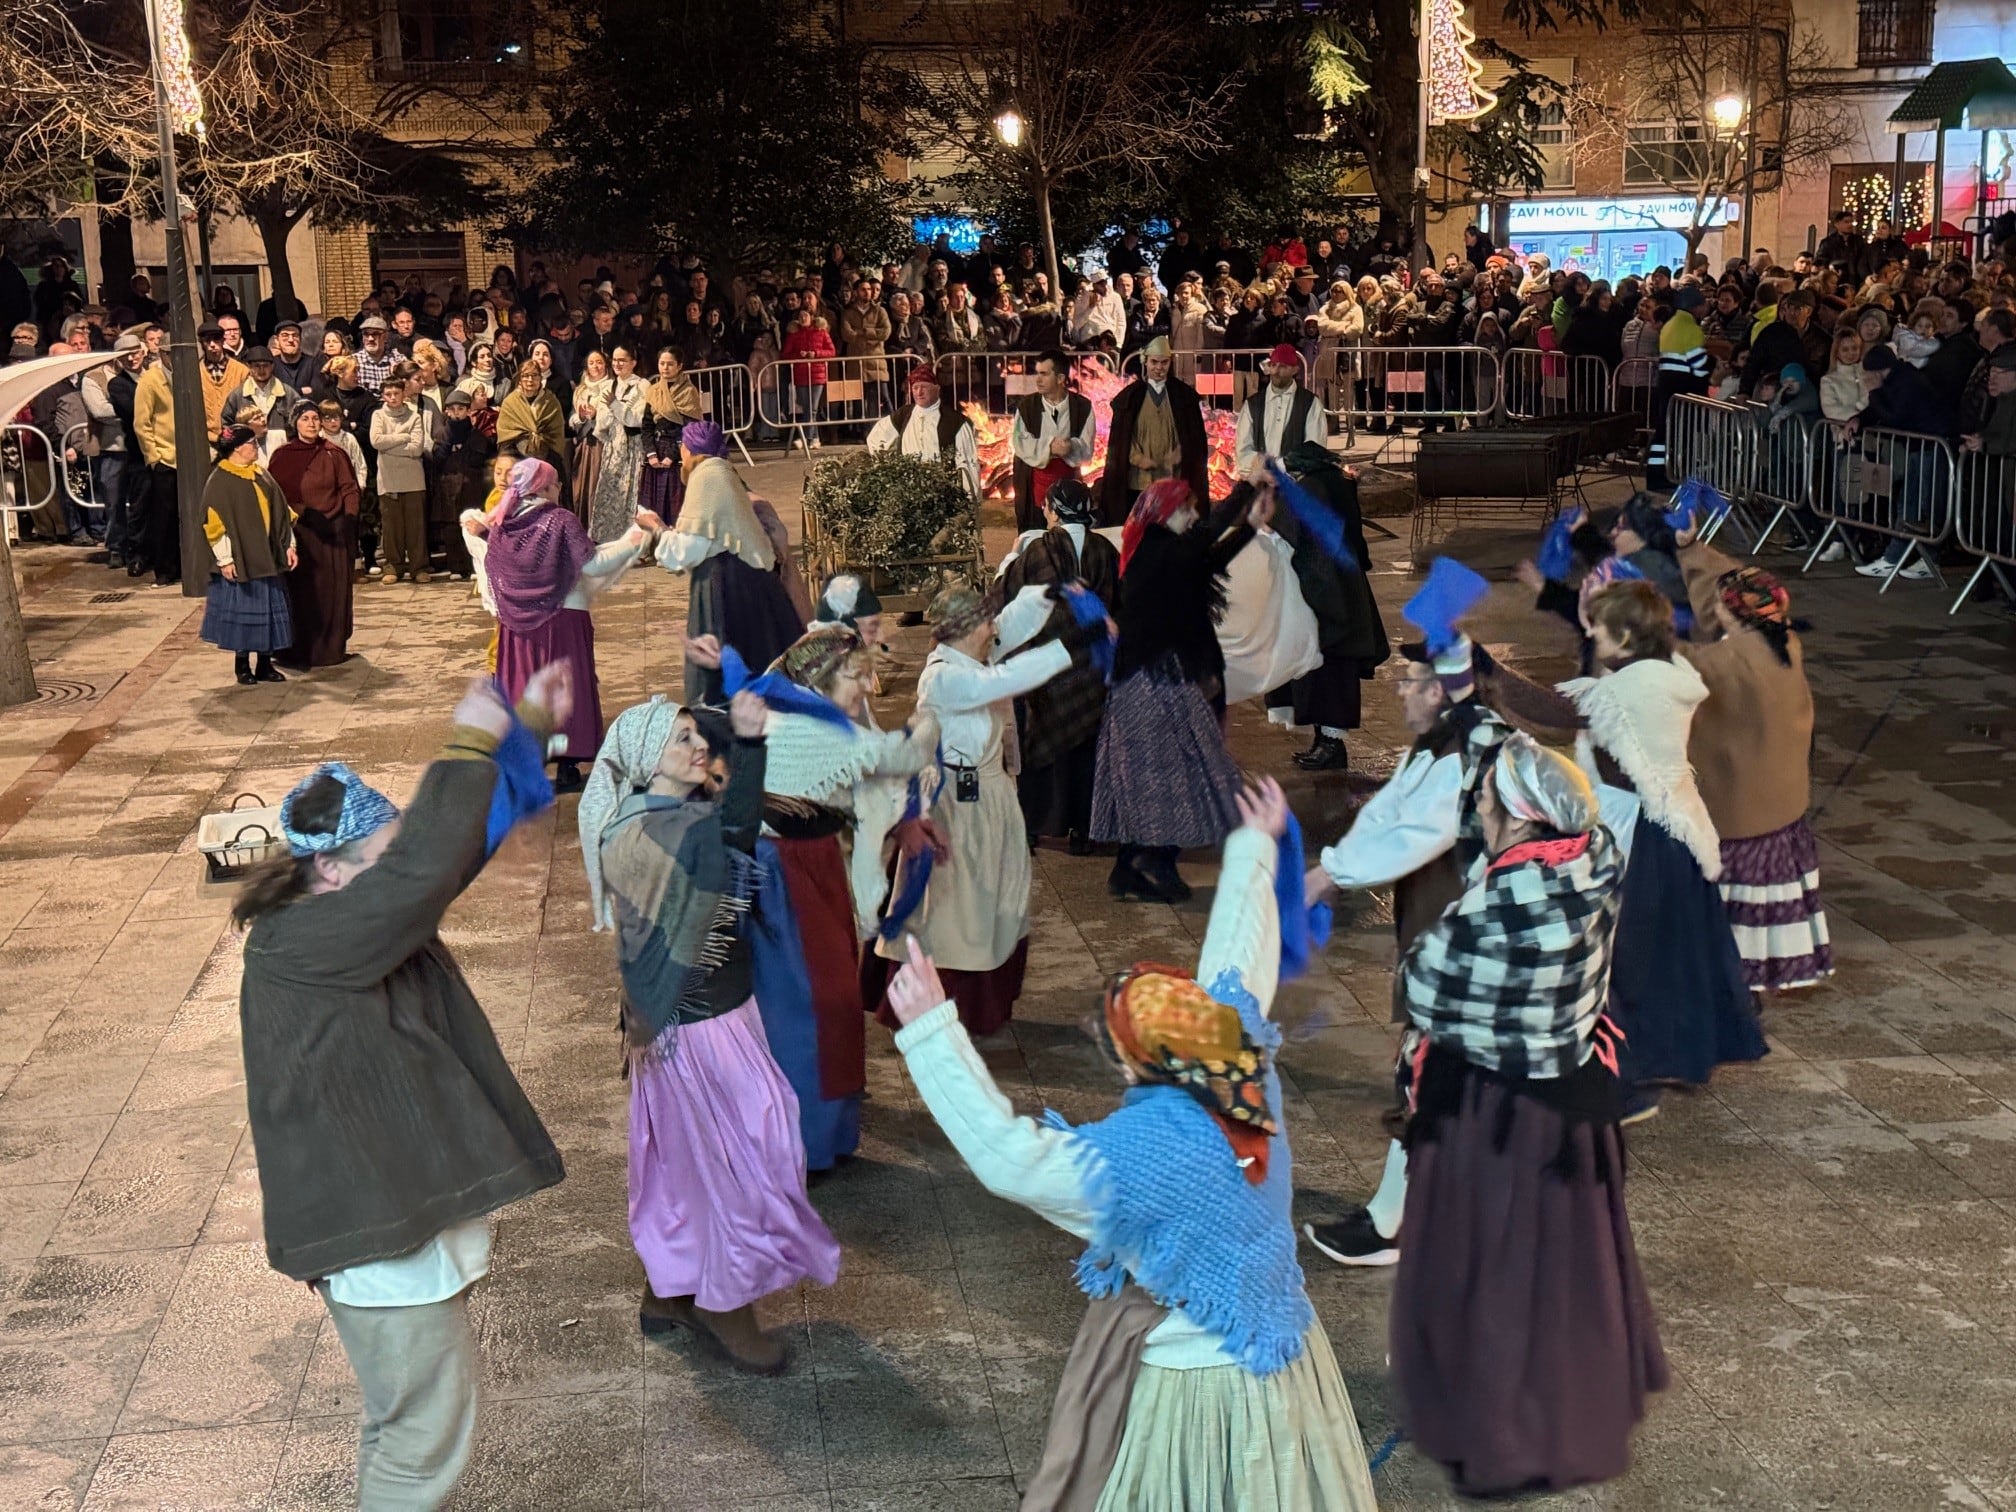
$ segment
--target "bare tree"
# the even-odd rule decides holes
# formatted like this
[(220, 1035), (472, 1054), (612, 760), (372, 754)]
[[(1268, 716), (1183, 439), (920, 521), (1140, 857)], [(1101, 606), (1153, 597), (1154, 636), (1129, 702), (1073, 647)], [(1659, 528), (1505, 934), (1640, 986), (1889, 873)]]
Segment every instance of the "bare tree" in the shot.
[(1158, 187), (1177, 160), (1204, 156), (1221, 145), (1214, 124), (1235, 85), (1221, 75), (1201, 85), (1191, 63), (1195, 34), (1150, 0), (1100, 0), (1056, 7), (1031, 0), (1000, 8), (930, 0), (919, 20), (945, 47), (940, 65), (917, 80), (922, 107), (915, 131), (920, 139), (958, 149), (983, 173), (1021, 185), (1034, 204), (1053, 291), (1061, 289), (1051, 196), (1091, 177), (1123, 171), (1147, 187)]
[(1567, 94), (1575, 160), (1609, 168), (1621, 160), (1633, 185), (1655, 186), (1693, 202), (1684, 236), (1690, 260), (1718, 214), (1735, 201), (1749, 215), (1758, 194), (1775, 191), (1786, 172), (1826, 161), (1859, 129), (1854, 110), (1828, 74), (1831, 54), (1811, 28), (1795, 27), (1786, 5), (1769, 0), (1655, 0), (1645, 7), (1642, 40), (1613, 66), (1580, 76)]

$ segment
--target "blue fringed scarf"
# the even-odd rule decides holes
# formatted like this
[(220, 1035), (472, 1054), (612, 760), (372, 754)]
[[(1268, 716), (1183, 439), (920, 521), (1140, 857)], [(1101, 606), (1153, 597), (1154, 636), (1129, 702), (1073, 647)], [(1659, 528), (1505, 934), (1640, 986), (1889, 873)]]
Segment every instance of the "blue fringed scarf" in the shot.
[(486, 824), (486, 858), (495, 854), (514, 826), (551, 808), (556, 800), (553, 785), (545, 770), (546, 756), (542, 740), (513, 714), (510, 728), (492, 757), (498, 773)]
[(1304, 887), (1306, 870), (1301, 829), (1292, 811), (1288, 812), (1286, 829), (1278, 842), (1275, 888), (1280, 937), (1280, 980), (1289, 982), (1305, 974), (1312, 958), (1328, 944), (1333, 920), (1329, 903), (1306, 904)]
[[(1296, 1256), (1296, 1232), (1291, 1217), (1292, 1163), (1285, 1133), (1276, 1136), (1264, 1183), (1249, 1183), (1217, 1121), (1187, 1093), (1170, 1085), (1131, 1087), (1117, 1112), (1075, 1130), (1053, 1111), (1044, 1115), (1049, 1126), (1068, 1130), (1096, 1155), (1087, 1192), (1093, 1212), (1093, 1239), (1076, 1266), (1078, 1284), (1093, 1299), (1115, 1296), (1130, 1278), (1165, 1308), (1179, 1309), (1218, 1339), (1229, 1355), (1258, 1377), (1274, 1374), (1299, 1358), (1315, 1317)], [(1215, 999), (1237, 1009), (1247, 1033), (1266, 1054), (1265, 1087), (1270, 1112), (1283, 1129), (1280, 1084), (1272, 1061), (1281, 1040), (1235, 972), (1227, 971), (1206, 988)]]
[(769, 671), (759, 676), (752, 676), (746, 664), (732, 646), (723, 646), (721, 663), (724, 691), (729, 698), (746, 689), (762, 698), (768, 707), (781, 712), (800, 714), (822, 720), (851, 734), (857, 732), (853, 718), (830, 699), (785, 677), (781, 672)]

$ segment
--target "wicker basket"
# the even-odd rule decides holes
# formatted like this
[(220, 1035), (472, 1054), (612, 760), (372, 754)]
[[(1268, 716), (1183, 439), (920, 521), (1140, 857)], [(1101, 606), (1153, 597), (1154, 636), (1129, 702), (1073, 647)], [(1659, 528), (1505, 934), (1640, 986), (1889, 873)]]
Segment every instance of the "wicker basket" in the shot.
[[(197, 847), (207, 860), (207, 881), (218, 882), (239, 879), (264, 860), (286, 853), (288, 848), (282, 834), (280, 806), (267, 806), (257, 794), (240, 793), (226, 811), (205, 815), (198, 824)], [(254, 806), (240, 807), (249, 798)]]

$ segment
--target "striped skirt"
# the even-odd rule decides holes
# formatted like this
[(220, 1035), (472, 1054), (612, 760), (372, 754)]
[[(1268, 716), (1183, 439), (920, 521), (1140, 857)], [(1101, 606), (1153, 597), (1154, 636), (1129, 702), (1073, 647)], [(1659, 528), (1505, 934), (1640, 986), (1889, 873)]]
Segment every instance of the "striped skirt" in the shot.
[(1238, 769), (1227, 751), (1222, 726), (1198, 685), (1151, 669), (1133, 673), (1109, 691), (1097, 749), (1097, 767), (1092, 800), (1091, 833), (1094, 839), (1150, 847), (1201, 848), (1217, 846), (1238, 823), (1236, 797), (1241, 784)]
[(1753, 990), (1799, 988), (1818, 984), (1834, 972), (1830, 940), (1819, 890), (1817, 844), (1804, 818), (1765, 835), (1721, 841), (1722, 871), (1719, 887), (1742, 958), (1745, 981)]

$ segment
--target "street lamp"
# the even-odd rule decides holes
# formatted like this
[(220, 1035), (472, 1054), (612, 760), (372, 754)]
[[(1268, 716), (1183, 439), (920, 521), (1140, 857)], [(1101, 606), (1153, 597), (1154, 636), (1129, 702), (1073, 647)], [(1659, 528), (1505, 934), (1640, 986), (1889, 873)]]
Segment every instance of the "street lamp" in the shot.
[(176, 457), (176, 478), (184, 596), (201, 596), (207, 584), (210, 557), (200, 496), (209, 471), (210, 449), (199, 370), (195, 309), (190, 289), (182, 204), (177, 184), (174, 136), (177, 129), (200, 135), (203, 129), (201, 96), (194, 79), (181, 0), (146, 0), (146, 14), (156, 89), (165, 249), (170, 305), (170, 366)]
[(1746, 103), (1740, 95), (1733, 93), (1724, 93), (1713, 100), (1711, 107), (1712, 119), (1718, 131), (1723, 134), (1732, 134), (1741, 126), (1746, 110)]
[(1024, 122), (1018, 112), (1011, 106), (1003, 110), (995, 119), (994, 123), (998, 137), (1010, 149), (1020, 148), (1023, 136)]

